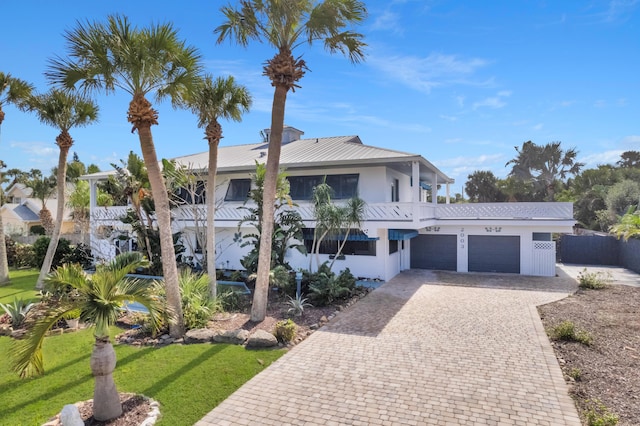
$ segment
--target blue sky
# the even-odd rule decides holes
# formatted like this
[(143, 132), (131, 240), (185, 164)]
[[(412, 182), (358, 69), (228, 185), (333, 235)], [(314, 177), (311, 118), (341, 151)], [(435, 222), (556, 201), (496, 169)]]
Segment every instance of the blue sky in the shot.
[[(304, 137), (359, 135), (366, 144), (421, 154), (457, 181), (454, 191), (459, 193), (469, 172), (489, 169), (502, 178), (508, 173), (505, 163), (515, 156), (514, 146), (530, 139), (539, 144), (560, 140), (564, 148), (577, 147), (580, 160), (589, 167), (617, 161), (621, 152), (640, 149), (640, 0), (578, 1), (538, 1), (512, 0), (480, 1), (379, 0), (366, 2), (370, 16), (359, 29), (368, 44), (366, 62), (354, 65), (341, 55), (330, 56), (319, 44), (299, 50), (310, 70), (300, 82), (301, 88), (288, 95), (285, 122), (305, 132)], [(223, 21), (219, 8), (227, 1), (71, 1), (4, 1), (0, 31), (0, 70), (34, 83), (40, 92), (48, 89), (43, 75), (49, 58), (65, 54), (63, 31), (74, 28), (76, 20), (102, 20), (111, 13), (125, 14), (139, 27), (154, 22), (172, 22), (183, 39), (200, 50), (208, 73), (233, 76), (253, 94), (254, 106), (241, 123), (223, 122), (223, 145), (260, 142), (259, 131), (269, 126), (273, 91), (268, 80), (261, 75), (263, 62), (274, 55), (273, 48), (256, 42), (246, 49), (229, 43), (216, 45), (213, 30)], [(129, 99), (124, 95), (100, 95), (95, 97), (101, 108), (100, 123), (72, 131), (74, 150), (85, 163), (96, 163), (104, 170), (133, 150), (140, 153), (137, 135), (132, 134), (125, 117)], [(9, 106), (0, 133), (0, 158), (12, 168), (49, 170), (57, 162), (56, 130), (40, 124), (35, 116), (22, 113)], [(208, 148), (191, 112), (174, 110), (168, 104), (157, 104), (160, 125), (152, 129), (159, 157), (167, 158), (204, 151)]]

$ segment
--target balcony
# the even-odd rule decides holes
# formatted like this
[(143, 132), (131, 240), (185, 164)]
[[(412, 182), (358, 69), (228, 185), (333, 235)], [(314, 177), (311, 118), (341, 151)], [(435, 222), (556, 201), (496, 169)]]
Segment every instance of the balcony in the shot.
[[(428, 226), (440, 221), (459, 220), (506, 220), (523, 221), (538, 220), (573, 221), (573, 204), (564, 202), (516, 203), (473, 203), (457, 204), (397, 203), (371, 203), (366, 205), (365, 214), (367, 222), (389, 223), (389, 226), (394, 226), (419, 228), (424, 226)], [(216, 221), (224, 223), (224, 226), (235, 226), (247, 214), (246, 210), (240, 208), (242, 203), (226, 203), (216, 209)], [(183, 206), (172, 210), (174, 221), (183, 223), (206, 220), (206, 206), (201, 205)], [(92, 222), (117, 221), (125, 214), (127, 207), (123, 206), (115, 207), (97, 207), (92, 210)], [(314, 221), (313, 208), (310, 203), (301, 203), (297, 208), (304, 221)]]

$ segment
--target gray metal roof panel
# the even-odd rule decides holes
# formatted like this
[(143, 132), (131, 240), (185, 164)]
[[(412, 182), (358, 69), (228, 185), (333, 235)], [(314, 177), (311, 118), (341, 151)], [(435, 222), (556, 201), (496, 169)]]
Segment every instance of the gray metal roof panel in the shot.
[(39, 221), (40, 219), (38, 215), (26, 206), (21, 204), (21, 205), (16, 206), (13, 210), (23, 221)]

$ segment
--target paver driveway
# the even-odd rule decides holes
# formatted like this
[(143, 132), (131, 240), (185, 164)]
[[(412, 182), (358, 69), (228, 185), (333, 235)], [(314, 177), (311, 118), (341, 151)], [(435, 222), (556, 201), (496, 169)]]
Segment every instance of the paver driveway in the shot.
[[(247, 383), (202, 419), (197, 425), (337, 425), (341, 424), (376, 425), (580, 425), (580, 421), (535, 307), (565, 297), (566, 283), (559, 278), (530, 278), (511, 275), (479, 277), (466, 274), (451, 274), (412, 270), (402, 273), (341, 314)], [(507, 289), (520, 281), (539, 291)], [(485, 285), (467, 287), (474, 280)]]

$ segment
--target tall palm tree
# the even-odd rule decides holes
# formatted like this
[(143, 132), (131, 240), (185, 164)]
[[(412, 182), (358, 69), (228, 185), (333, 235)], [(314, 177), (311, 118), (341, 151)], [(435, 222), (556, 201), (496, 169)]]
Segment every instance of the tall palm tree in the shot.
[(75, 30), (65, 32), (69, 53), (68, 59), (58, 58), (51, 61), (50, 69), (46, 74), (52, 82), (69, 89), (77, 88), (87, 91), (104, 91), (109, 94), (118, 89), (123, 90), (132, 96), (128, 111), (128, 120), (132, 125), (132, 132), (137, 131), (142, 153), (149, 175), (159, 228), (163, 271), (168, 301), (176, 316), (171, 325), (170, 334), (174, 337), (179, 337), (185, 332), (171, 224), (169, 197), (161, 172), (150, 126), (158, 124), (158, 113), (146, 97), (153, 94), (158, 101), (169, 97), (175, 107), (181, 105), (185, 94), (189, 93), (196, 82), (201, 69), (200, 56), (195, 48), (186, 45), (171, 24), (158, 24), (142, 29), (132, 26), (127, 17), (116, 15), (108, 16), (106, 23), (93, 22), (77, 23)]
[(118, 417), (122, 412), (122, 408), (112, 375), (116, 362), (116, 355), (109, 338), (109, 328), (115, 324), (124, 302), (138, 302), (145, 306), (149, 312), (150, 323), (155, 331), (160, 323), (164, 308), (159, 298), (153, 295), (149, 281), (130, 278), (125, 276), (139, 267), (146, 267), (148, 263), (139, 252), (128, 252), (119, 255), (109, 263), (98, 266), (94, 274), (86, 274), (78, 264), (67, 264), (59, 268), (46, 279), (45, 284), (47, 288), (63, 295), (57, 303), (49, 305), (28, 330), (25, 339), (14, 342), (14, 367), (21, 377), (29, 377), (44, 374), (42, 348), (47, 332), (62, 318), (71, 311), (80, 311), (80, 320), (94, 328), (95, 343), (90, 364), (95, 379), (93, 408), (95, 419), (103, 421)]
[(28, 178), (26, 182), (26, 186), (32, 189), (32, 195), (40, 200), (42, 206), (38, 215), (47, 235), (51, 235), (54, 225), (51, 213), (46, 206), (46, 200), (53, 194), (55, 187), (55, 176), (44, 176), (41, 170), (32, 168), (28, 174)]
[(270, 134), (264, 191), (263, 216), (264, 220), (260, 245), (258, 273), (251, 314), (252, 321), (263, 321), (266, 314), (272, 239), (274, 224), (274, 203), (267, 200), (275, 200), (276, 184), (279, 166), (286, 99), (289, 90), (294, 91), (307, 68), (304, 60), (293, 57), (293, 51), (304, 44), (311, 45), (315, 41), (321, 41), (330, 53), (340, 52), (347, 55), (352, 62), (357, 63), (364, 59), (364, 47), (363, 36), (348, 29), (352, 25), (361, 23), (366, 16), (366, 4), (357, 0), (299, 0), (293, 1), (271, 0), (240, 0), (238, 10), (226, 5), (221, 9), (227, 20), (214, 30), (218, 35), (217, 44), (231, 38), (244, 47), (252, 40), (265, 40), (278, 52), (266, 62), (263, 74), (269, 78), (274, 89)]
[(206, 75), (188, 101), (190, 108), (198, 117), (198, 127), (205, 127), (205, 138), (208, 142), (209, 146), (206, 207), (207, 206), (207, 230), (206, 246), (207, 274), (209, 278), (209, 288), (212, 298), (216, 298), (217, 292), (215, 261), (215, 196), (218, 150), (219, 143), (223, 136), (219, 118), (229, 119), (240, 122), (242, 118), (242, 114), (248, 111), (252, 102), (251, 96), (245, 87), (237, 84), (232, 76), (226, 78), (218, 77), (214, 81), (210, 75)]
[[(6, 104), (14, 104), (20, 108), (25, 100), (29, 97), (34, 87), (26, 82), (0, 71), (0, 129), (5, 117), (5, 113), (2, 108)], [(1, 215), (0, 216), (0, 285), (9, 281), (9, 275), (4, 228)]]
[(561, 142), (552, 142), (545, 145), (537, 145), (531, 141), (523, 142), (522, 148), (514, 147), (518, 153), (517, 157), (507, 162), (505, 166), (512, 164), (512, 169), (509, 175), (525, 181), (534, 183), (546, 191), (546, 201), (554, 201), (555, 186), (558, 181), (565, 178), (569, 175), (576, 175), (585, 164), (576, 161), (577, 153), (576, 149), (572, 148), (565, 151), (560, 146)]
[(96, 121), (98, 116), (98, 106), (91, 100), (77, 94), (67, 92), (57, 89), (53, 89), (46, 93), (34, 96), (28, 100), (28, 110), (35, 113), (42, 123), (57, 128), (60, 132), (56, 139), (56, 144), (59, 148), (59, 154), (57, 170), (57, 206), (55, 223), (43, 264), (36, 284), (36, 288), (42, 288), (46, 276), (50, 271), (54, 256), (59, 240), (64, 217), (67, 168), (67, 160), (69, 151), (74, 142), (69, 132), (73, 127), (84, 127)]

